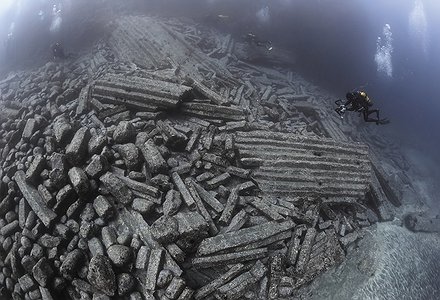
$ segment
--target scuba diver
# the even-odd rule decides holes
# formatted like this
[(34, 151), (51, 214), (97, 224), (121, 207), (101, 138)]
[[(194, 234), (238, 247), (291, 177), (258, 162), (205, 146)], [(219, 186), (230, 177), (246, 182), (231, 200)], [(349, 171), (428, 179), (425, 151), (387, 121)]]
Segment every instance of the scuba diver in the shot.
[(51, 49), (53, 56), (54, 60), (58, 58), (63, 59), (67, 58), (66, 57), (64, 50), (60, 43), (59, 44), (58, 42), (51, 45)]
[(253, 44), (260, 47), (264, 47), (269, 51), (271, 51), (273, 49), (272, 42), (270, 41), (266, 41), (258, 39), (255, 34), (251, 33), (247, 33), (244, 37), (245, 41), (246, 41), (251, 44)]
[[(339, 106), (334, 110), (339, 114), (341, 118), (343, 118), (345, 111), (355, 111), (363, 114), (364, 122), (374, 122), (378, 125), (381, 124), (385, 124), (389, 123), (389, 120), (385, 118), (381, 120), (379, 114), (379, 109), (370, 109), (373, 105), (372, 101), (364, 91), (353, 91), (355, 92), (350, 92), (346, 94), (347, 101), (343, 104), (341, 99), (334, 102)], [(376, 113), (376, 118), (371, 118), (370, 115)]]

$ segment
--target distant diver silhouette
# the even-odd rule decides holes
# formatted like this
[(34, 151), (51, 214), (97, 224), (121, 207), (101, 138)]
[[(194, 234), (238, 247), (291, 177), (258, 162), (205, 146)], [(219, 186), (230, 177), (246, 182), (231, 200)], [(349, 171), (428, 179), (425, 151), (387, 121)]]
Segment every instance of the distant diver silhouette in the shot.
[[(343, 104), (341, 99), (334, 102), (338, 106), (335, 110), (340, 116), (342, 119), (346, 111), (353, 111), (357, 112), (362, 113), (365, 122), (374, 122), (378, 125), (380, 124), (382, 125), (387, 124), (391, 121), (385, 118), (380, 120), (380, 113), (379, 109), (370, 109), (373, 105), (372, 100), (368, 96), (365, 91), (356, 91), (352, 92), (347, 92), (346, 97), (347, 101)], [(376, 113), (376, 118), (371, 118), (370, 115)]]
[(53, 56), (54, 59), (58, 58), (63, 59), (67, 58), (66, 57), (64, 50), (60, 43), (59, 44), (58, 42), (51, 45), (51, 49)]
[(247, 33), (244, 37), (244, 38), (248, 43), (253, 44), (259, 47), (263, 47), (267, 49), (266, 50), (270, 51), (273, 49), (272, 42), (268, 40), (260, 40), (255, 34), (251, 33)]

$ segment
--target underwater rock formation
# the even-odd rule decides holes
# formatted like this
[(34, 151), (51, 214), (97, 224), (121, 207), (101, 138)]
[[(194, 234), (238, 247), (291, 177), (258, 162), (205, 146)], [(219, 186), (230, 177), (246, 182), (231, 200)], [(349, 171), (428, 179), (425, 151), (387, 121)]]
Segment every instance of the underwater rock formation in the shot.
[[(99, 44), (88, 54), (71, 61), (50, 63), (32, 72), (21, 72), (0, 82), (3, 109), (1, 114), (0, 223), (0, 292), (10, 297), (37, 299), (87, 299), (118, 295), (138, 299), (287, 299), (320, 274), (343, 260), (348, 247), (362, 236), (363, 228), (391, 217), (390, 205), (397, 205), (396, 196), (365, 144), (352, 141), (325, 112), (325, 107), (317, 105), (326, 95), (291, 71), (270, 69), (254, 66), (235, 57), (232, 39), (188, 23), (139, 16), (121, 18), (109, 39)], [(218, 37), (217, 44), (205, 44), (208, 33)]]

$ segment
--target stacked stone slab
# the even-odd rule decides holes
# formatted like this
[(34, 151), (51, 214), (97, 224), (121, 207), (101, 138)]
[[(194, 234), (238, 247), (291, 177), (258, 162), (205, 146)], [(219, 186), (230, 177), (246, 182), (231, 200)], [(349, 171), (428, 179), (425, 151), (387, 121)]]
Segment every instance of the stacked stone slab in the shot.
[(131, 108), (149, 111), (168, 110), (174, 109), (179, 105), (181, 101), (189, 100), (191, 97), (191, 88), (183, 85), (162, 81), (143, 78), (135, 76), (128, 76), (113, 74), (108, 74), (94, 83), (92, 95), (103, 103), (122, 105)]
[(326, 197), (345, 197), (362, 198), (368, 190), (370, 181), (371, 167), (368, 157), (368, 149), (365, 145), (353, 143), (345, 143), (327, 139), (299, 138), (293, 134), (271, 133), (260, 131), (253, 132), (241, 132), (237, 133), (236, 143), (242, 163), (249, 164), (256, 162), (261, 165), (252, 174), (263, 191), (270, 194), (283, 195)]

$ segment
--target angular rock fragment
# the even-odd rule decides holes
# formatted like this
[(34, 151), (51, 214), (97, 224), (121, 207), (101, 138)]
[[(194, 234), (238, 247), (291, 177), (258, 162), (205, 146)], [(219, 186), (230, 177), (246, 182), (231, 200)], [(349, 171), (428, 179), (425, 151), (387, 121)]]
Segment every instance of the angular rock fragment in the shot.
[(46, 287), (49, 282), (52, 278), (54, 274), (53, 270), (49, 263), (45, 257), (43, 257), (36, 263), (32, 270), (33, 276), (40, 286), (45, 287)]
[(83, 196), (87, 194), (89, 190), (89, 181), (87, 176), (83, 170), (77, 167), (74, 167), (70, 169), (68, 173), (70, 181), (73, 187), (77, 193), (78, 195)]
[(117, 286), (118, 294), (119, 296), (123, 296), (131, 292), (135, 287), (135, 280), (132, 275), (131, 275), (127, 273), (117, 274)]
[(245, 270), (245, 266), (242, 264), (234, 264), (227, 272), (223, 274), (218, 278), (214, 280), (208, 284), (202, 287), (195, 292), (194, 297), (197, 300), (205, 299), (206, 297), (214, 292), (220, 287), (224, 285), (230, 281)]
[(165, 295), (170, 299), (177, 299), (177, 298), (182, 292), (185, 287), (185, 282), (182, 278), (176, 277), (174, 277), (168, 286), (165, 291)]
[(90, 283), (96, 288), (104, 293), (109, 296), (114, 296), (116, 289), (116, 278), (109, 259), (102, 255), (95, 255), (90, 261), (89, 265), (87, 278)]
[(179, 233), (178, 228), (178, 223), (174, 217), (164, 215), (158, 219), (152, 224), (151, 229), (151, 233), (154, 239), (156, 239), (159, 243), (164, 244), (168, 244), (172, 242), (177, 238)]
[(92, 256), (95, 256), (99, 254), (102, 255), (104, 255), (104, 247), (100, 239), (96, 237), (92, 237), (88, 242), (88, 247), (90, 252)]
[(116, 200), (124, 205), (129, 205), (132, 201), (132, 193), (130, 189), (117, 177), (108, 171), (107, 173), (106, 173), (100, 177), (100, 180), (104, 185), (116, 199)]
[(217, 200), (212, 194), (206, 191), (203, 187), (198, 184), (194, 183), (194, 187), (195, 187), (202, 200), (206, 203), (213, 209), (217, 212), (220, 213), (222, 212), (224, 208), (222, 203)]
[(107, 142), (107, 138), (103, 135), (96, 135), (98, 136), (94, 136), (89, 140), (88, 147), (88, 151), (89, 155), (94, 155), (100, 153), (103, 149)]
[(56, 214), (50, 209), (49, 209), (44, 201), (41, 197), (36, 189), (28, 184), (25, 180), (25, 175), (23, 171), (17, 171), (15, 174), (15, 180), (19, 188), (29, 205), (38, 217), (43, 223), (48, 228), (56, 217)]
[(150, 201), (146, 199), (140, 198), (135, 198), (132, 203), (132, 208), (142, 214), (147, 214), (151, 212), (153, 210), (154, 206), (154, 202)]
[(169, 123), (159, 120), (157, 123), (157, 125), (160, 129), (162, 131), (165, 141), (165, 145), (171, 149), (174, 150), (184, 149), (186, 145), (187, 139), (187, 138), (184, 134), (179, 132), (170, 125)]
[(150, 254), (150, 249), (146, 246), (141, 246), (137, 254), (135, 265), (136, 270), (137, 269), (146, 270), (147, 266), (148, 266), (148, 262)]
[(26, 274), (24, 275), (18, 279), (18, 282), (21, 288), (24, 292), (27, 292), (31, 290), (36, 286), (35, 282), (29, 274)]
[(196, 205), (195, 206), (195, 202), (187, 187), (179, 175), (175, 171), (174, 173), (173, 171), (172, 176), (173, 181), (177, 188), (180, 192), (186, 204), (190, 209), (194, 209)]
[(41, 172), (42, 172), (46, 165), (46, 160), (42, 155), (38, 155), (34, 157), (34, 158), (26, 173), (26, 180), (34, 185), (38, 177), (39, 177)]
[(107, 172), (110, 166), (105, 156), (95, 154), (88, 165), (85, 169), (85, 172), (92, 178), (98, 178), (106, 172)]
[(249, 289), (265, 275), (267, 271), (267, 267), (260, 261), (257, 261), (250, 271), (244, 273), (240, 275), (228, 283), (218, 288), (217, 293), (222, 296), (219, 296), (224, 298), (233, 300), (238, 299), (244, 295)]
[(229, 265), (229, 264), (242, 263), (252, 260), (256, 260), (267, 256), (268, 252), (267, 248), (259, 248), (257, 249), (247, 250), (238, 252), (209, 256), (193, 258), (191, 262), (194, 267), (202, 269), (205, 268), (209, 268), (214, 266)]
[(248, 221), (249, 217), (245, 210), (240, 210), (232, 219), (229, 224), (225, 231), (225, 232), (229, 232), (236, 231), (243, 227), (244, 224)]
[(271, 204), (266, 201), (262, 199), (256, 198), (250, 204), (253, 206), (263, 214), (270, 218), (272, 220), (283, 220), (284, 218), (283, 216), (279, 214), (277, 210), (273, 208)]
[(147, 140), (144, 144), (140, 146), (140, 149), (144, 157), (145, 161), (147, 164), (148, 168), (153, 174), (164, 173), (167, 171), (168, 167), (165, 160), (160, 152), (152, 140), (150, 139), (151, 140)]
[(230, 174), (225, 172), (226, 173), (223, 173), (206, 182), (208, 188), (211, 189), (217, 188), (217, 187), (226, 183), (230, 178), (231, 177)]
[(118, 125), (116, 129), (113, 134), (113, 138), (116, 144), (123, 144), (133, 142), (136, 136), (136, 131), (135, 127), (130, 123), (132, 122), (125, 121), (121, 121)]
[(117, 236), (116, 232), (114, 228), (109, 226), (107, 226), (102, 228), (101, 233), (102, 241), (105, 247), (108, 248), (112, 245), (116, 244), (117, 242)]
[(311, 250), (317, 233), (315, 229), (310, 227), (307, 231), (302, 244), (301, 247), (296, 265), (296, 266), (295, 270), (297, 274), (301, 274), (305, 271), (310, 255)]
[(64, 212), (76, 201), (77, 197), (74, 190), (71, 185), (67, 184), (67, 185), (60, 189), (57, 194), (56, 197), (56, 203), (54, 207), (54, 211), (58, 213)]
[(302, 235), (305, 230), (305, 225), (302, 225), (295, 227), (294, 231), (292, 235), (292, 238), (289, 244), (287, 252), (287, 263), (293, 266), (297, 264), (296, 263), (300, 249), (300, 246)]
[(33, 118), (31, 118), (27, 120), (27, 121), (22, 134), (22, 138), (25, 140), (29, 140), (33, 134), (37, 127), (37, 123), (35, 119)]
[(86, 127), (81, 127), (75, 134), (69, 145), (67, 146), (66, 151), (66, 158), (73, 166), (78, 166), (82, 164), (86, 157), (88, 145), (90, 138), (90, 130)]
[(49, 174), (49, 178), (55, 187), (61, 188), (62, 187), (67, 183), (67, 171), (65, 155), (58, 153), (53, 153), (50, 160), (51, 169), (52, 169)]
[(199, 137), (200, 137), (201, 131), (200, 127), (197, 127), (194, 131), (190, 137), (189, 141), (188, 141), (186, 146), (185, 149), (187, 152), (191, 152)]
[(222, 212), (221, 216), (219, 219), (219, 223), (223, 225), (225, 225), (229, 224), (233, 215), (234, 210), (237, 204), (238, 198), (238, 189), (234, 188), (230, 193), (228, 197), (227, 202), (223, 211)]
[(232, 249), (242, 246), (246, 246), (247, 249), (252, 249), (255, 242), (263, 242), (259, 247), (264, 246), (264, 242), (277, 235), (284, 232), (288, 232), (296, 225), (291, 221), (286, 221), (279, 223), (272, 221), (263, 224), (238, 230), (238, 231), (221, 234), (203, 240), (200, 244), (198, 249), (198, 253), (200, 256), (207, 255), (225, 250)]
[(164, 255), (164, 250), (160, 249), (153, 249), (150, 254), (146, 277), (144, 280), (144, 284), (146, 289), (150, 291), (154, 291), (156, 287), (157, 277), (162, 267)]
[(59, 145), (64, 143), (68, 141), (71, 136), (72, 130), (72, 128), (68, 121), (63, 117), (59, 117), (61, 118), (57, 118), (53, 124), (53, 129), (56, 140), (56, 141)]
[(129, 170), (139, 170), (141, 163), (142, 162), (140, 157), (138, 148), (132, 143), (126, 143), (128, 144), (116, 145), (112, 148), (116, 149), (123, 159), (126, 166)]
[(165, 196), (165, 200), (163, 204), (163, 209), (164, 215), (174, 215), (178, 212), (182, 202), (181, 198), (180, 193), (174, 190), (169, 190)]
[(82, 251), (78, 249), (75, 249), (67, 254), (60, 268), (60, 272), (63, 276), (68, 277), (74, 276), (76, 272), (82, 265), (84, 259), (84, 255)]
[(98, 216), (106, 220), (113, 216), (114, 210), (113, 212), (113, 208), (111, 205), (105, 197), (101, 195), (98, 195), (100, 196), (96, 197), (93, 203), (93, 206)]

